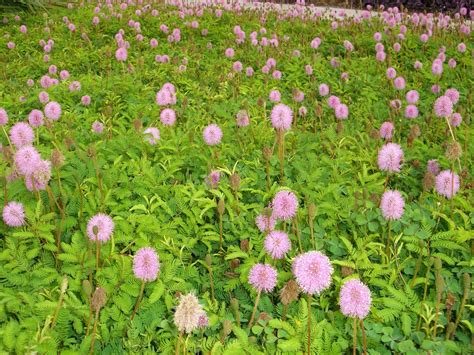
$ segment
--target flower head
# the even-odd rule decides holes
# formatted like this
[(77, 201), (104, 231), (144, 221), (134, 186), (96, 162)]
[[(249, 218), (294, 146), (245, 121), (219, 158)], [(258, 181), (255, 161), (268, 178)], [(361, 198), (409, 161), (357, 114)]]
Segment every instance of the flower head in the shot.
[(62, 112), (61, 107), (58, 102), (52, 101), (47, 103), (44, 109), (45, 115), (48, 118), (52, 120), (58, 120), (60, 117)]
[(379, 169), (383, 171), (394, 172), (400, 172), (401, 161), (403, 160), (404, 155), (403, 151), (399, 145), (394, 143), (387, 143), (381, 148), (378, 154), (378, 163)]
[(40, 155), (34, 147), (30, 146), (23, 146), (16, 151), (14, 158), (15, 165), (16, 169), (20, 174), (24, 175), (28, 175), (34, 172), (36, 166), (41, 159)]
[(458, 91), (459, 90), (453, 89), (455, 88), (451, 88), (446, 90), (445, 95), (446, 96), (452, 101), (453, 105), (454, 105), (458, 102), (460, 95)]
[(273, 107), (272, 111), (270, 116), (272, 124), (275, 129), (285, 131), (291, 129), (293, 111), (287, 105), (283, 104), (278, 104)]
[(2, 216), (5, 224), (11, 227), (17, 227), (25, 225), (25, 217), (24, 208), (21, 203), (12, 201), (7, 204), (3, 209)]
[(444, 170), (437, 175), (435, 181), (435, 185), (437, 193), (450, 199), (458, 192), (460, 187), (460, 183), (459, 176), (455, 173), (450, 170)]
[(8, 115), (5, 109), (1, 108), (0, 109), (0, 126), (3, 126), (7, 124), (8, 122)]
[(20, 148), (24, 146), (31, 145), (33, 141), (35, 136), (33, 130), (30, 125), (24, 122), (18, 122), (11, 128), (9, 133), (11, 142), (15, 145), (16, 148)]
[(429, 160), (427, 164), (427, 171), (428, 171), (434, 175), (437, 175), (440, 171), (440, 167), (438, 161), (435, 159), (431, 159), (433, 160)]
[(285, 255), (291, 248), (291, 243), (289, 238), (287, 234), (282, 231), (278, 231), (274, 230), (269, 233), (266, 237), (264, 242), (264, 246), (267, 253), (274, 259), (282, 259)]
[(276, 285), (277, 279), (277, 271), (271, 266), (267, 264), (255, 264), (251, 269), (249, 275), (249, 283), (258, 291), (271, 292)]
[(438, 117), (442, 117), (443, 118), (448, 117), (452, 114), (453, 108), (453, 103), (451, 99), (447, 96), (439, 96), (441, 97), (437, 98), (434, 104), (435, 112)]
[(214, 124), (209, 124), (211, 125), (206, 126), (203, 131), (203, 137), (206, 144), (210, 146), (219, 144), (221, 141), (223, 134), (222, 130), (221, 129), (218, 125)]
[(197, 298), (193, 293), (189, 293), (189, 294), (181, 296), (180, 302), (176, 309), (174, 316), (174, 322), (180, 332), (190, 333), (198, 327), (200, 318), (204, 312)]
[(333, 272), (333, 268), (328, 257), (325, 255), (317, 251), (311, 251), (299, 255), (294, 260), (292, 266), (292, 271), (300, 288), (306, 293), (311, 295), (316, 294), (320, 294), (325, 289), (329, 287), (331, 283), (331, 276)]
[(348, 118), (349, 110), (346, 104), (337, 104), (335, 108), (335, 114), (337, 119), (339, 120), (343, 120)]
[(28, 116), (28, 120), (30, 125), (34, 127), (38, 127), (44, 124), (43, 123), (44, 116), (42, 111), (35, 109), (33, 110), (32, 110)]
[(34, 166), (34, 168), (31, 174), (25, 176), (25, 183), (26, 187), (29, 191), (33, 191), (44, 190), (51, 178), (51, 162), (47, 160), (39, 160)]
[(126, 61), (128, 55), (127, 50), (125, 47), (121, 47), (116, 50), (115, 56), (117, 60), (118, 61), (122, 61), (122, 62)]
[(154, 249), (146, 247), (138, 250), (135, 255), (133, 259), (133, 270), (134, 274), (138, 279), (149, 282), (155, 280), (160, 269), (159, 257), (158, 256)]
[(287, 220), (293, 218), (296, 214), (298, 206), (298, 200), (295, 194), (290, 191), (282, 190), (277, 193), (274, 197), (272, 201), (273, 215), (276, 219)]
[(206, 176), (206, 181), (211, 188), (217, 188), (218, 184), (220, 180), (220, 172), (218, 171), (211, 171), (207, 177)]
[(114, 229), (114, 223), (111, 217), (105, 214), (99, 213), (92, 217), (89, 221), (87, 225), (87, 233), (91, 241), (97, 242), (101, 242), (103, 243), (109, 240), (112, 233)]
[(404, 206), (405, 204), (402, 196), (399, 191), (393, 190), (386, 190), (382, 196), (380, 206), (382, 213), (383, 217), (387, 220), (397, 220), (401, 218), (403, 214), (404, 210)]
[(340, 298), (339, 302), (341, 311), (345, 316), (355, 318), (364, 319), (369, 313), (372, 300), (370, 291), (368, 287), (363, 283), (359, 280), (355, 279), (350, 280), (345, 282), (340, 291)]
[(388, 140), (392, 138), (394, 127), (393, 123), (389, 121), (385, 121), (381, 126), (379, 132), (381, 137)]
[(261, 232), (269, 232), (274, 230), (276, 222), (276, 218), (272, 215), (274, 214), (267, 215), (263, 213), (257, 216), (255, 221), (258, 228)]
[(160, 132), (158, 128), (154, 127), (150, 127), (143, 131), (146, 136), (146, 140), (152, 145), (156, 145), (158, 140), (160, 140)]
[(175, 124), (176, 120), (176, 114), (174, 110), (170, 108), (165, 108), (167, 109), (162, 110), (160, 114), (160, 119), (163, 125), (169, 126), (173, 126)]
[(247, 110), (241, 110), (237, 113), (236, 118), (236, 122), (238, 127), (245, 127), (249, 125), (250, 123), (250, 122)]

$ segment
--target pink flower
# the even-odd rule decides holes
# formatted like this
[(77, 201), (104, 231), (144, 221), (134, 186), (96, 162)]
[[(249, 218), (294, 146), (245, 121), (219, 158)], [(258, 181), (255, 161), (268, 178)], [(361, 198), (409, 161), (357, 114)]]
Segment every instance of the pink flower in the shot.
[(435, 59), (432, 64), (432, 68), (431, 69), (433, 74), (439, 76), (442, 74), (443, 70), (443, 64), (441, 60), (439, 59)]
[(210, 146), (216, 145), (220, 143), (223, 135), (223, 133), (221, 129), (218, 125), (214, 124), (209, 124), (211, 125), (206, 126), (203, 131), (203, 137), (206, 144)]
[(406, 99), (409, 104), (415, 104), (418, 102), (419, 98), (419, 93), (415, 90), (409, 90), (406, 95)]
[(396, 77), (396, 73), (397, 74), (395, 69), (391, 67), (387, 69), (386, 74), (387, 78), (390, 79), (394, 79)]
[(154, 127), (148, 127), (144, 132), (146, 139), (151, 145), (156, 145), (158, 140), (160, 140), (160, 132), (158, 128)]
[(285, 232), (281, 231), (274, 231), (269, 232), (264, 241), (264, 246), (267, 253), (274, 259), (282, 259), (291, 248), (291, 244), (290, 240)]
[(427, 171), (433, 174), (433, 175), (437, 175), (440, 171), (440, 167), (439, 164), (436, 159), (431, 159), (433, 160), (429, 160), (427, 164)]
[(400, 172), (400, 166), (403, 159), (404, 155), (403, 151), (399, 145), (394, 143), (387, 143), (381, 148), (378, 154), (378, 163), (379, 169), (383, 171), (394, 172)]
[(135, 255), (133, 259), (133, 270), (135, 277), (143, 281), (149, 282), (156, 280), (160, 267), (159, 258), (155, 250), (151, 248), (146, 247), (138, 250)]
[(46, 160), (39, 160), (35, 165), (32, 173), (25, 176), (25, 182), (26, 188), (30, 191), (34, 191), (45, 190), (47, 185), (51, 178), (51, 162)]
[(257, 216), (255, 221), (258, 228), (261, 232), (266, 232), (273, 231), (275, 227), (276, 222), (276, 218), (273, 215), (267, 216), (265, 214), (261, 214)]
[(292, 266), (292, 271), (300, 288), (306, 293), (312, 295), (317, 294), (319, 295), (322, 291), (330, 286), (331, 282), (331, 276), (333, 272), (333, 268), (328, 257), (325, 255), (317, 251), (311, 251), (298, 255), (294, 260)]
[(0, 126), (5, 126), (8, 122), (8, 115), (5, 109), (4, 108), (0, 108)]
[(10, 201), (3, 209), (2, 214), (3, 220), (5, 224), (11, 227), (19, 227), (25, 225), (25, 217), (24, 208), (22, 204), (18, 202)]
[(122, 61), (122, 62), (126, 61), (128, 55), (127, 50), (127, 49), (123, 47), (121, 47), (117, 49), (115, 54), (117, 61)]
[(216, 189), (220, 180), (220, 172), (218, 171), (211, 171), (207, 177), (206, 176), (206, 181), (209, 186), (214, 189)]
[(443, 118), (448, 117), (452, 114), (453, 108), (453, 103), (451, 99), (447, 96), (441, 96), (435, 100), (434, 106), (435, 112), (437, 116)]
[(364, 319), (368, 315), (370, 308), (372, 302), (371, 293), (368, 287), (358, 279), (352, 279), (345, 282), (340, 291), (340, 298), (339, 302), (341, 311), (345, 316), (355, 318)]
[(343, 104), (338, 104), (335, 108), (335, 114), (337, 119), (339, 120), (343, 120), (348, 118), (349, 111), (347, 105)]
[(450, 199), (458, 192), (460, 187), (460, 183), (459, 176), (455, 173), (450, 170), (444, 170), (437, 175), (435, 181), (435, 185), (437, 193)]
[(445, 95), (446, 96), (452, 101), (453, 105), (454, 105), (458, 102), (460, 95), (458, 91), (459, 90), (453, 89), (455, 88), (451, 88), (446, 90)]
[(380, 206), (382, 213), (383, 217), (387, 220), (398, 220), (402, 217), (404, 210), (404, 206), (405, 204), (402, 196), (399, 191), (393, 190), (386, 190), (382, 196)]
[(60, 104), (54, 101), (50, 101), (52, 102), (47, 103), (44, 109), (45, 115), (48, 118), (55, 121), (59, 119), (61, 115), (62, 112)]
[(319, 92), (320, 96), (327, 96), (329, 93), (329, 86), (326, 84), (320, 84), (318, 90), (319, 88)]
[(248, 77), (253, 76), (254, 72), (253, 68), (251, 67), (247, 67), (246, 70), (246, 74)]
[(243, 66), (241, 62), (239, 61), (237, 61), (233, 63), (233, 70), (236, 72), (241, 72), (243, 70)]
[(39, 93), (39, 99), (40, 103), (43, 103), (44, 104), (49, 102), (49, 95), (48, 93), (43, 91)]
[(381, 126), (379, 132), (381, 137), (387, 140), (392, 138), (394, 127), (393, 123), (389, 121), (385, 121)]
[(91, 102), (91, 97), (87, 95), (83, 95), (81, 99), (81, 103), (85, 106), (89, 106)]
[(271, 292), (276, 285), (277, 279), (277, 271), (271, 266), (267, 264), (257, 264), (252, 267), (250, 271), (248, 280), (250, 285), (254, 287), (258, 291)]
[(303, 92), (300, 90), (296, 90), (293, 95), (293, 97), (294, 101), (299, 103), (303, 101), (305, 96)]
[(245, 110), (241, 110), (237, 113), (236, 118), (236, 122), (238, 127), (245, 127), (249, 125), (250, 123), (249, 117), (247, 111)]
[(94, 121), (92, 125), (92, 131), (99, 134), (103, 132), (104, 128), (104, 124), (98, 121)]
[(418, 61), (415, 61), (414, 65), (414, 69), (418, 70), (422, 68), (422, 64), (421, 62), (417, 60)]
[(43, 113), (42, 111), (35, 109), (31, 111), (28, 117), (29, 124), (34, 127), (38, 127), (42, 125), (43, 125), (43, 117), (44, 119)]
[(293, 112), (289, 107), (284, 104), (280, 103), (273, 107), (272, 111), (270, 116), (272, 124), (275, 129), (280, 130), (286, 131), (291, 128)]
[(111, 217), (103, 213), (99, 213), (92, 217), (88, 222), (86, 230), (89, 237), (91, 241), (95, 242), (99, 242), (103, 243), (109, 240), (113, 232), (114, 228), (114, 223)]
[(18, 173), (22, 175), (28, 175), (32, 174), (36, 166), (41, 159), (40, 155), (34, 147), (27, 145), (28, 146), (23, 146), (19, 148), (16, 152), (14, 156), (15, 167)]
[(271, 90), (269, 96), (269, 100), (276, 103), (281, 101), (281, 95), (279, 91), (277, 90)]
[(15, 145), (16, 148), (20, 148), (27, 145), (31, 145), (35, 138), (33, 130), (29, 124), (22, 122), (18, 122), (11, 128), (9, 133), (11, 142)]
[(233, 58), (235, 54), (234, 49), (232, 48), (227, 48), (225, 51), (225, 56), (228, 58)]
[(276, 219), (289, 220), (293, 218), (296, 214), (298, 206), (298, 200), (295, 194), (290, 191), (283, 190), (276, 193), (272, 201), (273, 215)]
[(453, 113), (451, 117), (451, 119), (450, 123), (453, 127), (457, 127), (461, 124), (462, 120), (462, 117), (460, 113)]
[(401, 90), (405, 89), (406, 83), (405, 84), (405, 79), (402, 77), (396, 77), (394, 81), (394, 85), (397, 90)]
[(413, 119), (419, 116), (417, 115), (419, 114), (417, 106), (413, 105), (408, 105), (405, 109), (405, 117), (411, 119)]
[(68, 71), (66, 70), (61, 70), (60, 73), (60, 77), (63, 81), (64, 80), (68, 79), (70, 75)]
[(162, 110), (160, 114), (160, 119), (163, 125), (168, 126), (172, 126), (175, 124), (176, 120), (176, 114), (174, 110), (170, 108), (165, 108), (167, 109)]

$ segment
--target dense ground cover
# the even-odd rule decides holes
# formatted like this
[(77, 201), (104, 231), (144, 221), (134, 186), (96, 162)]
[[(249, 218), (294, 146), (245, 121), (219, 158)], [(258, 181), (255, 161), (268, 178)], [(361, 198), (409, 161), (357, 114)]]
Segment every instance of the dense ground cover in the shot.
[(0, 42), (2, 155), (0, 167), (4, 204), (0, 226), (0, 352), (5, 353), (211, 353), (215, 354), (302, 353), (335, 354), (353, 351), (374, 354), (405, 353), (469, 353), (473, 329), (470, 300), (474, 212), (472, 186), (472, 89), (474, 85), (471, 24), (462, 16), (402, 14), (392, 8), (377, 15), (366, 12), (355, 18), (327, 17), (301, 5), (283, 11), (267, 5), (251, 11), (232, 6), (98, 3), (53, 10), (42, 15), (12, 14), (4, 17)]

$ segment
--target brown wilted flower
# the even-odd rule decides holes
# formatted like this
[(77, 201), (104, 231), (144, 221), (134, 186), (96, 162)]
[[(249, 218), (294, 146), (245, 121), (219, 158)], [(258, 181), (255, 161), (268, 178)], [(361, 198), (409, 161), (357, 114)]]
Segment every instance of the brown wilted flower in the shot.
[(222, 215), (223, 215), (223, 214), (225, 210), (225, 203), (224, 199), (220, 199), (218, 202), (217, 209), (219, 214)]
[(450, 292), (448, 292), (446, 299), (446, 309), (449, 313), (451, 311), (454, 305), (456, 300), (454, 294)]
[(435, 181), (436, 178), (434, 174), (428, 171), (427, 171), (424, 176), (423, 181), (423, 188), (425, 191), (429, 191), (430, 190), (434, 187)]
[(248, 252), (249, 246), (249, 241), (246, 239), (242, 240), (241, 239), (240, 247), (242, 251), (247, 252)]
[(262, 151), (263, 153), (264, 159), (268, 161), (271, 159), (273, 152), (271, 148), (266, 146), (267, 147), (264, 147)]
[(230, 177), (231, 188), (235, 191), (236, 191), (239, 189), (241, 180), (239, 175), (236, 173), (232, 173)]
[(258, 317), (257, 322), (261, 320), (266, 323), (272, 319), (272, 317), (266, 312), (261, 312)]
[(99, 311), (106, 303), (106, 293), (104, 289), (100, 287), (97, 287), (94, 292), (91, 303), (92, 305), (92, 309), (95, 311)]
[(353, 274), (354, 273), (354, 269), (350, 267), (344, 266), (342, 266), (341, 269), (341, 275), (344, 277), (346, 277)]
[(300, 290), (299, 286), (295, 280), (291, 279), (284, 286), (281, 290), (280, 293), (280, 299), (282, 303), (282, 304), (287, 305), (297, 300), (299, 296)]
[(342, 121), (338, 121), (337, 124), (336, 130), (338, 134), (342, 134), (344, 131), (344, 125)]
[(230, 262), (230, 266), (232, 270), (235, 270), (240, 264), (240, 260), (238, 259), (232, 259)]
[(139, 133), (141, 132), (143, 127), (142, 122), (141, 120), (137, 118), (133, 121), (133, 125), (136, 132)]
[(58, 149), (54, 149), (51, 154), (51, 162), (53, 166), (58, 168), (62, 166), (64, 164), (65, 158), (61, 151)]
[(447, 159), (453, 161), (461, 157), (462, 155), (462, 148), (460, 144), (458, 142), (454, 141), (449, 144), (448, 145), (446, 149), (445, 155)]
[(370, 133), (370, 137), (375, 140), (381, 139), (380, 138), (380, 134), (379, 130), (378, 130), (374, 128), (373, 127)]

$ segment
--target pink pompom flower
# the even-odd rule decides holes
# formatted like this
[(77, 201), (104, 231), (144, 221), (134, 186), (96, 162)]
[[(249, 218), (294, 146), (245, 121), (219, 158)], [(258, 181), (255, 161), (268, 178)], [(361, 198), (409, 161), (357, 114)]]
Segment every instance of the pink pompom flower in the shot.
[(52, 101), (47, 103), (44, 109), (45, 115), (47, 118), (55, 121), (59, 119), (61, 115), (62, 111), (60, 104), (54, 101)]
[(271, 119), (272, 125), (275, 129), (285, 131), (289, 130), (291, 128), (293, 112), (287, 105), (280, 103), (273, 107), (270, 117)]
[(169, 108), (165, 108), (167, 109), (162, 110), (160, 114), (160, 120), (164, 126), (172, 126), (175, 124), (176, 120), (176, 113), (173, 109)]
[(387, 140), (391, 139), (393, 134), (394, 126), (392, 122), (388, 121), (385, 121), (381, 126), (379, 132), (381, 137)]
[(284, 258), (286, 254), (291, 248), (291, 243), (289, 238), (287, 234), (282, 231), (278, 231), (274, 230), (267, 234), (264, 242), (264, 246), (267, 253), (274, 259), (280, 259)]
[(317, 251), (311, 251), (298, 255), (294, 260), (292, 266), (292, 271), (300, 288), (306, 293), (310, 295), (319, 294), (325, 289), (329, 287), (331, 283), (331, 277), (334, 270), (328, 257), (325, 255)]
[(8, 115), (5, 109), (4, 108), (0, 108), (0, 126), (5, 126), (8, 122)]
[(418, 117), (419, 112), (417, 106), (415, 105), (411, 105), (406, 106), (405, 111), (405, 117), (410, 119), (414, 119), (414, 118)]
[(5, 224), (11, 227), (18, 227), (22, 226), (26, 224), (25, 219), (24, 207), (20, 202), (10, 201), (3, 209), (2, 214), (3, 220)]
[(441, 97), (437, 98), (434, 104), (435, 114), (439, 117), (444, 118), (448, 117), (452, 114), (453, 108), (453, 103), (451, 99), (447, 96), (439, 96)]
[(405, 204), (402, 196), (399, 191), (393, 190), (386, 190), (382, 196), (380, 206), (382, 213), (383, 217), (387, 220), (398, 220), (402, 217), (404, 210), (404, 206)]
[(30, 125), (24, 122), (18, 122), (11, 128), (9, 134), (11, 142), (15, 145), (16, 148), (20, 148), (24, 146), (31, 145), (34, 140), (35, 136), (33, 130)]
[(146, 129), (145, 128), (144, 132), (146, 139), (151, 145), (156, 145), (157, 143), (160, 139), (160, 132), (158, 128), (154, 127), (150, 127)]
[(403, 151), (399, 145), (394, 143), (387, 143), (379, 150), (378, 157), (378, 165), (380, 170), (390, 172), (400, 172), (401, 163), (403, 159), (404, 155)]
[(223, 133), (220, 127), (216, 124), (211, 124), (207, 126), (206, 126), (203, 131), (203, 137), (206, 144), (210, 146), (216, 145), (220, 143), (223, 135)]
[(298, 207), (298, 200), (296, 196), (293, 192), (285, 190), (277, 192), (273, 199), (271, 204), (273, 211), (273, 216), (277, 219), (285, 220), (289, 220), (293, 218), (296, 214)]
[(345, 282), (341, 288), (339, 298), (339, 303), (341, 311), (345, 316), (353, 318), (364, 319), (369, 313), (372, 301), (371, 293), (368, 287), (358, 279), (352, 279)]
[(88, 222), (86, 230), (87, 230), (87, 234), (91, 241), (104, 243), (109, 240), (114, 230), (114, 223), (111, 217), (103, 213), (99, 213), (92, 217)]
[(250, 270), (248, 280), (250, 285), (260, 292), (262, 291), (267, 292), (271, 292), (276, 285), (277, 279), (277, 271), (271, 266), (267, 264), (255, 264)]
[(450, 199), (458, 192), (460, 187), (460, 183), (459, 176), (455, 173), (450, 170), (444, 170), (437, 175), (435, 180), (435, 184), (436, 190), (439, 195), (444, 196), (449, 199)]
[(133, 259), (133, 272), (135, 276), (139, 279), (143, 281), (148, 282), (156, 280), (158, 273), (160, 269), (159, 257), (153, 248), (146, 247), (138, 250), (135, 255)]

